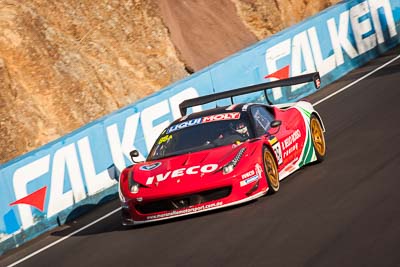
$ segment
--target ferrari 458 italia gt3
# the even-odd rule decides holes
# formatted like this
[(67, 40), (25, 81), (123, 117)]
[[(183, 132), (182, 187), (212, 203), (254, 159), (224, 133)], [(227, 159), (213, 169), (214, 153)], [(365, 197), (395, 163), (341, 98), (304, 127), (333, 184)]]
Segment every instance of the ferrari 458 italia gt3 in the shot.
[[(283, 80), (246, 87), (184, 101), (180, 105), (182, 116), (169, 125), (159, 136), (144, 162), (138, 162), (122, 171), (119, 180), (119, 192), (122, 209), (122, 224), (129, 225), (161, 220), (225, 207), (245, 202), (279, 190), (281, 180), (301, 167), (311, 162), (323, 160), (326, 153), (324, 134), (325, 130), (320, 116), (310, 103), (303, 101), (278, 106), (254, 103), (244, 103), (215, 108), (186, 115), (188, 108), (222, 99), (268, 89), (279, 86), (284, 86), (313, 81), (316, 87), (320, 86), (319, 73), (312, 73)], [(139, 154), (136, 150), (131, 152), (132, 160)]]

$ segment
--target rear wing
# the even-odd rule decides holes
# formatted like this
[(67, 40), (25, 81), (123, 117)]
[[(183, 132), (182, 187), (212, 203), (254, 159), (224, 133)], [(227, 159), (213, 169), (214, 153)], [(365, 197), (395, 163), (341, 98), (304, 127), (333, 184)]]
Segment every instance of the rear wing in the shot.
[(189, 107), (197, 106), (222, 99), (226, 98), (230, 98), (233, 105), (233, 97), (236, 96), (247, 94), (263, 90), (265, 97), (270, 104), (273, 104), (268, 100), (266, 90), (271, 89), (277, 87), (289, 86), (313, 81), (316, 88), (319, 89), (321, 83), (320, 79), (319, 72), (311, 73), (275, 81), (258, 84), (244, 87), (218, 93), (208, 95), (186, 100), (179, 104), (179, 108), (182, 116), (185, 116)]

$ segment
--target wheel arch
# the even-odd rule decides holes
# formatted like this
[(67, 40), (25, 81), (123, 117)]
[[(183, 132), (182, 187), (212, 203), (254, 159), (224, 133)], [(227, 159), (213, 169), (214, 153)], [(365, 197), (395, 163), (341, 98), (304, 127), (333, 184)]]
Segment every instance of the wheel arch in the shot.
[[(278, 163), (275, 152), (270, 144), (264, 144), (262, 147), (262, 166), (266, 182), (268, 186), (269, 190), (268, 189), (268, 194), (273, 194), (279, 191), (280, 185), (280, 181), (279, 177), (280, 175), (278, 167)], [(269, 151), (267, 153), (271, 155), (274, 163), (275, 167), (274, 175), (270, 176), (268, 172), (270, 171), (266, 168), (268, 168), (265, 161), (265, 151)], [(272, 181), (276, 179), (276, 182)]]
[(311, 115), (315, 115), (316, 117), (319, 121), (322, 127), (323, 132), (326, 132), (324, 124), (321, 117), (318, 112), (314, 110), (311, 114)]
[(306, 101), (300, 101), (295, 104), (295, 107), (297, 107), (299, 111), (305, 115), (305, 117), (311, 117), (312, 113), (313, 114), (316, 116), (320, 123), (322, 127), (323, 132), (325, 132), (325, 127), (321, 117), (318, 112), (314, 109), (314, 107), (310, 102)]
[(271, 144), (267, 142), (265, 142), (261, 148), (262, 156), (264, 152), (265, 147), (266, 148), (269, 149), (274, 159), (277, 166), (278, 166), (278, 160), (274, 151)]

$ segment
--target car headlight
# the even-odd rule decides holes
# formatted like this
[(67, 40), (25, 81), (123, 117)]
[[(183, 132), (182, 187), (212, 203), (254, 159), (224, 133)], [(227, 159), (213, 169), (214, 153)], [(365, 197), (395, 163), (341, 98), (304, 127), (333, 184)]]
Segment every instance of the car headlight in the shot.
[(134, 181), (133, 174), (132, 170), (131, 170), (128, 175), (129, 187), (130, 192), (134, 194), (137, 194), (139, 192), (140, 184), (139, 184)]
[(233, 170), (235, 166), (231, 163), (228, 164), (223, 167), (223, 174), (228, 174), (233, 171)]
[(130, 192), (134, 194), (138, 193), (139, 191), (139, 189), (140, 185), (136, 183), (134, 183), (134, 184), (130, 186)]
[(244, 153), (246, 149), (247, 148), (241, 148), (234, 158), (233, 157), (232, 161), (225, 165), (222, 169), (224, 175), (231, 173), (234, 169), (240, 160)]

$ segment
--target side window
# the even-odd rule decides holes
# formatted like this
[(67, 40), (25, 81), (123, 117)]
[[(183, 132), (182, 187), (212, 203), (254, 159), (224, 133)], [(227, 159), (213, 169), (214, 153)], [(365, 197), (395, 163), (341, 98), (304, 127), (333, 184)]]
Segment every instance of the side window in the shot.
[(261, 106), (257, 106), (253, 108), (252, 107), (251, 113), (253, 117), (255, 124), (255, 126), (256, 136), (260, 136), (263, 135), (269, 130), (271, 121), (273, 121), (274, 118), (272, 114), (265, 108)]

